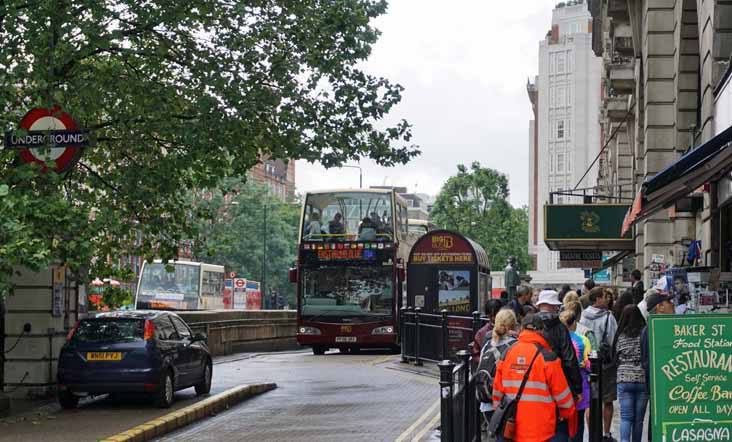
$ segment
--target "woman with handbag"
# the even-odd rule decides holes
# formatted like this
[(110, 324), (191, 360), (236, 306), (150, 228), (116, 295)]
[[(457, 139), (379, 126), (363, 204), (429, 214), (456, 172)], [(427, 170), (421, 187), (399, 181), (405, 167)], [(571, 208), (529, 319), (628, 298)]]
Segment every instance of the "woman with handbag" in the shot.
[(496, 435), (498, 441), (533, 442), (543, 442), (551, 440), (555, 433), (558, 409), (560, 419), (570, 419), (576, 414), (573, 396), (565, 378), (559, 358), (550, 350), (550, 346), (541, 334), (544, 328), (544, 321), (537, 315), (527, 315), (522, 322), (522, 330), (516, 344), (511, 347), (497, 366), (493, 389), (493, 399), (495, 410), (489, 426), (489, 433)]
[(621, 442), (638, 442), (642, 441), (643, 424), (648, 398), (645, 373), (641, 363), (640, 336), (642, 330), (646, 323), (640, 310), (634, 305), (627, 305), (621, 313), (620, 325), (614, 341), (615, 356), (617, 363), (617, 393), (620, 404), (620, 416), (621, 420), (620, 431)]

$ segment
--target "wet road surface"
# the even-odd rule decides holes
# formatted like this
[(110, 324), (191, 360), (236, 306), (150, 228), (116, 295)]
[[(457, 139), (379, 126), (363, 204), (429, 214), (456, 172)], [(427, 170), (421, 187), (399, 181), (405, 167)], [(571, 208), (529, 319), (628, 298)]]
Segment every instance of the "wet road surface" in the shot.
[[(318, 356), (303, 351), (297, 352), (236, 356), (215, 362), (212, 395), (246, 383), (277, 382), (278, 388), (242, 403), (223, 413), (166, 436), (161, 441), (325, 441), (408, 441), (425, 439), (438, 424), (439, 414), (438, 400), (439, 388), (435, 378), (403, 371), (409, 367), (399, 366), (398, 356), (380, 352), (371, 352), (355, 355), (334, 353)], [(0, 442), (79, 442), (94, 441), (111, 436), (200, 400), (192, 388), (177, 393), (173, 409), (157, 409), (149, 400), (130, 398), (126, 399), (100, 398), (82, 403), (78, 410), (62, 410), (54, 403), (21, 415), (0, 419)]]
[(333, 353), (322, 356), (301, 353), (274, 355), (250, 359), (236, 364), (237, 375), (247, 379), (254, 378), (266, 382), (272, 381), (278, 384), (278, 389), (249, 400), (226, 412), (161, 438), (158, 442), (252, 441), (261, 442), (278, 441), (409, 441), (426, 439), (438, 424), (439, 414), (439, 387), (436, 379), (399, 370), (398, 356), (381, 353), (369, 353), (357, 355)]

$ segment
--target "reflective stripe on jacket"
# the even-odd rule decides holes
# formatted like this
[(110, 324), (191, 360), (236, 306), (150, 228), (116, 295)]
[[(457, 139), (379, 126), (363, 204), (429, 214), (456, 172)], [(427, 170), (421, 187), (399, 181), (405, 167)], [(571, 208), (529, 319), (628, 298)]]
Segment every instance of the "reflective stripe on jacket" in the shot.
[(565, 378), (560, 361), (550, 349), (549, 345), (541, 334), (527, 330), (520, 333), (518, 342), (508, 350), (503, 360), (498, 362), (493, 389), (494, 408), (505, 397), (512, 399), (516, 397), (527, 368), (539, 348), (540, 352), (529, 374), (527, 382), (517, 408), (515, 442), (532, 442), (549, 440), (554, 436), (556, 424), (556, 412), (558, 408), (561, 418), (568, 418), (576, 412), (573, 396)]

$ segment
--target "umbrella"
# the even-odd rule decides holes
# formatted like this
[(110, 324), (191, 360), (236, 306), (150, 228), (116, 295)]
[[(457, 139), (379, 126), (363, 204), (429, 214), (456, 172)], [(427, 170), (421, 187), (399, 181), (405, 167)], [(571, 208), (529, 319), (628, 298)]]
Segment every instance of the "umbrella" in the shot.
[(103, 283), (97, 276), (91, 283), (92, 286), (98, 287), (103, 285)]
[(118, 281), (110, 278), (109, 282), (111, 286), (119, 286), (122, 284)]

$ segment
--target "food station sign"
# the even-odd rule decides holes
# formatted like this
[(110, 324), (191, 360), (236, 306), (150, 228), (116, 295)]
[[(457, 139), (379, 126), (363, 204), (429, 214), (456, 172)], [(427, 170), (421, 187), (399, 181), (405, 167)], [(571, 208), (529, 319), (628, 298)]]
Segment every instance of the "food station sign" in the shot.
[(649, 322), (652, 432), (655, 440), (668, 442), (689, 441), (712, 441), (719, 442), (732, 440), (732, 316), (724, 314), (697, 314), (693, 315), (650, 315)]

